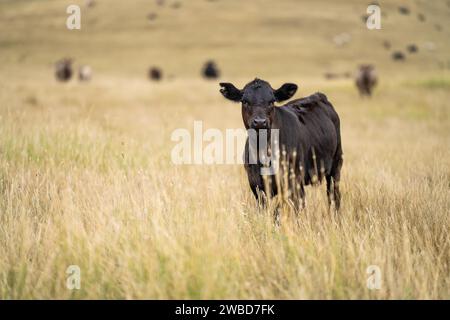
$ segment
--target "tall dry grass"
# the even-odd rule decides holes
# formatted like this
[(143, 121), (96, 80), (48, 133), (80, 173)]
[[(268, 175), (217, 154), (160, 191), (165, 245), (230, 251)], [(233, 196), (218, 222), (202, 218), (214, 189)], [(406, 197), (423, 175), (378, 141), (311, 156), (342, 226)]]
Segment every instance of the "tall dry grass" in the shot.
[[(386, 88), (372, 101), (358, 101), (360, 105), (353, 105), (357, 93), (347, 94), (340, 88), (328, 88), (329, 96), (341, 114), (345, 158), (341, 188), (343, 195), (342, 210), (338, 216), (331, 216), (327, 210), (325, 187), (307, 188), (307, 207), (296, 220), (289, 211), (282, 211), (282, 227), (275, 226), (271, 215), (257, 210), (242, 166), (176, 166), (170, 162), (170, 151), (174, 144), (169, 141), (170, 127), (192, 127), (188, 119), (174, 117), (174, 110), (185, 108), (185, 99), (181, 98), (166, 108), (156, 108), (135, 101), (125, 107), (107, 105), (109, 99), (120, 101), (121, 93), (114, 92), (108, 85), (61, 87), (61, 94), (45, 95), (46, 85), (29, 82), (20, 98), (12, 93), (20, 87), (13, 84), (3, 91), (1, 112), (0, 215), (0, 285), (2, 298), (352, 298), (449, 298), (449, 223), (450, 195), (449, 187), (448, 112), (444, 103), (449, 91), (438, 89), (432, 92), (422, 89), (423, 101), (417, 102), (425, 116), (408, 116), (409, 110), (400, 116), (374, 116), (381, 110), (397, 113), (393, 92)], [(190, 97), (192, 114), (202, 113), (207, 126), (230, 126), (214, 115), (222, 111), (227, 121), (240, 127), (239, 107), (222, 102), (215, 84), (199, 83), (162, 84), (156, 88), (156, 96), (174, 88), (185, 98), (192, 89), (203, 94)], [(67, 290), (65, 269), (70, 265), (78, 265), (82, 273), (80, 290)], [(378, 265), (383, 273), (381, 290), (368, 290), (366, 268), (371, 265)], [(69, 91), (88, 100), (59, 104)], [(16, 101), (28, 95), (39, 97), (33, 103)], [(145, 81), (133, 87), (145, 97)], [(411, 89), (399, 87), (394, 90), (406, 94)], [(204, 96), (213, 103), (201, 103)]]

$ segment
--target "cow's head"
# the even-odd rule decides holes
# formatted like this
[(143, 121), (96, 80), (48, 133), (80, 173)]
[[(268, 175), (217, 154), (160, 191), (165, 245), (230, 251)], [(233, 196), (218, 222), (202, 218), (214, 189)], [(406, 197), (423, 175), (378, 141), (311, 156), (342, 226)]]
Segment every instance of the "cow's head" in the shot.
[(242, 116), (246, 129), (270, 129), (273, 121), (275, 102), (280, 102), (291, 98), (297, 90), (297, 85), (290, 83), (284, 83), (279, 89), (274, 90), (268, 82), (259, 79), (255, 79), (249, 83), (241, 90), (237, 88), (231, 83), (220, 83), (221, 89), (220, 91), (224, 97), (235, 102), (242, 102)]
[(64, 58), (56, 62), (56, 66), (59, 68), (70, 68), (72, 66), (73, 60), (72, 58)]

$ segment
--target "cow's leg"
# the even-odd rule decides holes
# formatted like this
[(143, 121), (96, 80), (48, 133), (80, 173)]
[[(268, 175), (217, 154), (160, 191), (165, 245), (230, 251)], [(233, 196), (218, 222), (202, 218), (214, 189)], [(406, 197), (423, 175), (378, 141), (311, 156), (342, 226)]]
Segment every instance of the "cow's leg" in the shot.
[[(269, 190), (266, 192), (268, 193), (270, 198), (272, 199), (278, 194), (278, 190), (274, 175), (273, 176), (266, 177), (268, 184)], [(281, 219), (280, 204), (278, 199), (276, 199), (275, 202), (275, 207), (273, 212), (273, 216), (274, 222), (276, 226), (280, 226), (281, 224)]]
[(339, 211), (340, 207), (341, 199), (341, 195), (339, 187), (340, 179), (340, 173), (343, 163), (343, 159), (341, 155), (337, 160), (336, 164), (335, 169), (333, 173), (333, 188), (336, 211)]
[(365, 96), (365, 89), (364, 87), (360, 87), (359, 90), (360, 98), (364, 98)]
[[(259, 185), (255, 187), (252, 186), (252, 190), (255, 196), (258, 205), (261, 205), (261, 208), (265, 210), (266, 209), (268, 208), (268, 201), (269, 201), (268, 197), (272, 198), (277, 194), (276, 185), (275, 187), (271, 186), (269, 190), (264, 190), (264, 185), (259, 186)], [(281, 222), (280, 213), (280, 207), (278, 202), (276, 202), (276, 205), (273, 212), (273, 217), (274, 221), (277, 226), (280, 226)]]
[(268, 186), (267, 184), (268, 189), (266, 188), (266, 184), (262, 176), (258, 175), (258, 176), (253, 175), (251, 178), (249, 177), (250, 186), (258, 205), (259, 205), (264, 209), (268, 207), (269, 198), (273, 198), (277, 193), (277, 189), (274, 181), (268, 180)]
[(331, 189), (332, 189), (332, 177), (331, 175), (327, 175), (326, 178), (327, 197), (328, 201), (328, 206), (330, 210), (332, 202), (331, 196), (333, 192)]
[[(272, 198), (277, 195), (278, 191), (275, 181), (273, 177), (269, 177), (267, 181), (268, 185), (267, 184), (268, 190), (266, 190), (266, 184), (264, 180), (263, 176), (261, 176), (259, 171), (259, 167), (252, 167), (248, 166), (250, 167), (246, 167), (248, 175), (249, 184), (257, 202), (257, 205), (264, 209), (268, 209), (268, 204), (269, 198)], [(277, 203), (273, 213), (274, 221), (276, 225), (280, 225), (280, 215), (279, 204)]]
[(251, 189), (255, 197), (257, 205), (261, 205), (262, 208), (266, 208), (267, 204), (267, 197), (264, 188), (264, 186), (260, 185), (251, 185)]
[(299, 180), (296, 184), (295, 188), (295, 192), (293, 194), (293, 200), (295, 209), (297, 214), (301, 211), (305, 209), (306, 205), (305, 196), (305, 192), (304, 185), (303, 181)]
[(335, 204), (335, 210), (339, 212), (341, 200), (341, 195), (339, 186), (340, 180), (340, 173), (343, 163), (343, 159), (341, 154), (335, 157), (333, 164), (332, 169), (329, 175), (326, 176), (328, 207), (331, 211), (332, 200), (332, 196)]
[(301, 208), (303, 211), (306, 207), (306, 196), (305, 192), (304, 185), (302, 182), (300, 185), (300, 194)]
[(336, 211), (339, 211), (340, 207), (341, 197), (341, 195), (339, 187), (339, 181), (334, 181), (334, 196)]
[(266, 194), (263, 180), (259, 173), (259, 167), (255, 165), (246, 165), (245, 168), (247, 173), (249, 184), (250, 187), (253, 193), (256, 200), (258, 207), (261, 203), (262, 208), (266, 206)]

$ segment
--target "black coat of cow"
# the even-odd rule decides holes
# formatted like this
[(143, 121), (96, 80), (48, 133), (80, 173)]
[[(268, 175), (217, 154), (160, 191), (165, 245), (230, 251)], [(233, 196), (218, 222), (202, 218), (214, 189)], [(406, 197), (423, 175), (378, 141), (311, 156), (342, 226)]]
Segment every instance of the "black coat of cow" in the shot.
[(148, 72), (148, 75), (150, 79), (154, 81), (158, 81), (162, 79), (163, 74), (161, 69), (157, 67), (151, 67)]
[[(322, 181), (326, 177), (328, 201), (330, 206), (333, 195), (337, 211), (340, 206), (341, 198), (339, 189), (340, 173), (343, 162), (339, 116), (325, 95), (321, 93), (316, 93), (311, 96), (291, 101), (281, 106), (275, 106), (275, 102), (280, 102), (291, 98), (296, 93), (297, 85), (288, 83), (275, 90), (266, 81), (255, 79), (240, 90), (230, 83), (221, 83), (221, 92), (227, 99), (242, 103), (242, 116), (246, 129), (267, 130), (278, 129), (279, 138), (278, 148), (285, 151), (289, 173), (295, 172), (294, 179), (289, 178), (288, 187), (289, 195), (296, 206), (304, 203), (305, 195), (303, 186)], [(244, 157), (246, 158), (245, 165), (250, 186), (256, 198), (260, 198), (260, 194), (273, 196), (279, 193), (276, 181), (276, 176), (270, 176), (270, 189), (266, 190), (267, 186), (261, 173), (262, 164), (259, 158), (257, 163), (249, 163), (249, 140), (247, 139)]]
[(55, 66), (55, 76), (58, 81), (65, 82), (70, 80), (73, 74), (72, 61), (73, 63), (72, 59), (68, 58), (65, 58), (58, 61)]
[(210, 60), (205, 63), (202, 70), (202, 74), (204, 78), (209, 79), (216, 79), (220, 77), (220, 71), (217, 65), (214, 61)]
[(365, 64), (359, 66), (358, 72), (356, 76), (355, 83), (359, 91), (361, 97), (368, 96), (369, 98), (372, 94), (373, 89), (377, 84), (378, 80), (378, 76), (374, 66), (370, 64)]

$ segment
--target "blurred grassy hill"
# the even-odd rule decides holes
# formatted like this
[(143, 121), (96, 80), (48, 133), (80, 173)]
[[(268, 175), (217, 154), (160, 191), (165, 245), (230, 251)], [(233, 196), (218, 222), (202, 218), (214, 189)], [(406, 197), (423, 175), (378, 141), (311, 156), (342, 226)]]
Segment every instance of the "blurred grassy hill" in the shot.
[[(382, 30), (368, 30), (362, 18), (370, 1), (352, 0), (343, 1), (307, 0), (254, 0), (250, 1), (228, 0), (204, 0), (186, 1), (166, 0), (161, 7), (153, 0), (135, 0), (131, 1), (111, 0), (96, 0), (94, 7), (88, 7), (85, 1), (47, 0), (34, 1), (2, 0), (0, 4), (0, 69), (10, 77), (18, 76), (53, 77), (52, 72), (48, 72), (56, 60), (64, 56), (73, 57), (77, 63), (91, 64), (97, 76), (136, 77), (145, 77), (148, 65), (158, 65), (167, 73), (179, 78), (198, 78), (203, 61), (211, 58), (217, 61), (225, 78), (279, 77), (288, 80), (293, 78), (322, 77), (324, 72), (353, 72), (359, 62), (374, 62), (382, 74), (390, 77), (407, 77), (443, 73), (447, 74), (450, 67), (450, 24), (450, 3), (446, 1), (379, 1), (382, 13)], [(65, 25), (67, 16), (66, 9), (69, 4), (80, 4), (82, 17), (81, 30), (68, 30)], [(332, 38), (342, 33), (348, 33), (352, 40), (342, 47), (336, 47)], [(406, 62), (393, 62), (390, 57), (393, 50), (401, 50), (407, 54)], [(419, 52), (412, 55), (406, 53), (406, 45), (415, 43), (419, 48)], [(409, 15), (402, 15), (397, 8), (402, 5), (410, 9)], [(424, 48), (427, 42), (435, 43), (435, 50), (431, 51)], [(391, 41), (392, 47), (389, 51), (382, 46), (384, 40)], [(151, 21), (146, 17), (152, 13), (157, 17)], [(418, 20), (418, 14), (425, 15), (425, 21)]]

